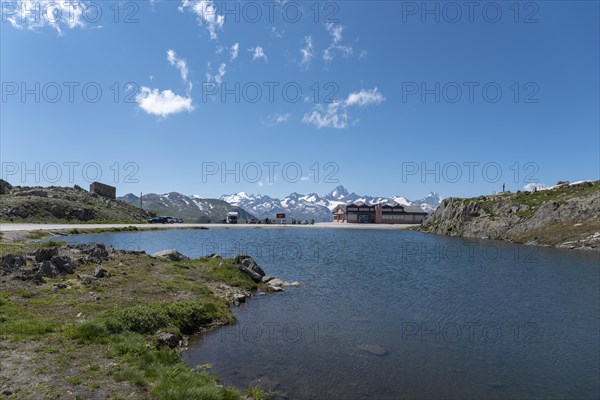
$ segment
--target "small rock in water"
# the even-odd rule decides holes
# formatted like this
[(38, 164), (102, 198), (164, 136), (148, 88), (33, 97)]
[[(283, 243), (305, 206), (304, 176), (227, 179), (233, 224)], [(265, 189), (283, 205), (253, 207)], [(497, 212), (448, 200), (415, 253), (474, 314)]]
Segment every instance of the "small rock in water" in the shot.
[(270, 286), (277, 287), (283, 286), (285, 282), (283, 280), (276, 278), (269, 280), (268, 283)]
[(382, 356), (387, 355), (388, 351), (382, 347), (377, 345), (363, 344), (356, 347), (360, 350), (362, 350), (378, 356)]
[(236, 303), (244, 303), (246, 299), (246, 296), (242, 294), (234, 294), (233, 297), (233, 301)]

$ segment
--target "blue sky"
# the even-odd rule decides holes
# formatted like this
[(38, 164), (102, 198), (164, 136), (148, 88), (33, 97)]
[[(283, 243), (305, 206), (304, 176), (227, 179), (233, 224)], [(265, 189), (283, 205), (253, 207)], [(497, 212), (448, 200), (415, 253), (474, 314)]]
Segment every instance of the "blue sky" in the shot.
[(506, 188), (515, 191), (536, 180), (540, 184), (600, 178), (599, 141), (599, 7), (596, 1), (480, 2), (471, 9), (459, 2), (409, 2), (399, 1), (291, 2), (155, 1), (151, 2), (72, 2), (52, 18), (41, 15), (49, 1), (2, 1), (1, 48), (1, 154), (3, 178), (17, 185), (85, 185), (101, 171), (101, 181), (116, 185), (119, 193), (176, 191), (210, 197), (242, 191), (283, 197), (291, 192), (324, 194), (340, 184), (360, 194), (421, 198), (431, 190), (447, 196), (473, 196)]

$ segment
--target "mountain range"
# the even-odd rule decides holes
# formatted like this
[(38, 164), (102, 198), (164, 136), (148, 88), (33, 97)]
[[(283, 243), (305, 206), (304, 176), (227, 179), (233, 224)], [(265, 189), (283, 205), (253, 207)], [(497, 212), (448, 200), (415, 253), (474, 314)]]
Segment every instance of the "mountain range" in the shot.
[[(142, 197), (142, 205), (145, 210), (151, 212), (158, 212), (158, 215), (165, 216), (171, 216), (180, 218), (187, 223), (219, 223), (226, 219), (227, 212), (238, 212), (240, 220), (244, 220), (254, 217), (243, 209), (218, 199), (205, 199), (198, 196), (189, 196), (174, 192), (164, 194), (144, 194)], [(130, 204), (140, 206), (140, 197), (130, 193), (118, 198)]]
[[(144, 194), (142, 200), (143, 208), (148, 211), (154, 211), (161, 215), (165, 215), (182, 218), (186, 223), (199, 223), (220, 222), (224, 220), (228, 212), (237, 211), (241, 222), (253, 217), (261, 219), (268, 218), (273, 219), (277, 213), (285, 213), (287, 219), (309, 220), (313, 219), (317, 222), (327, 222), (332, 221), (332, 212), (336, 206), (341, 204), (356, 203), (375, 204), (395, 202), (402, 205), (418, 206), (428, 212), (433, 212), (441, 202), (440, 195), (432, 192), (423, 198), (413, 201), (401, 196), (387, 197), (381, 197), (361, 195), (348, 191), (345, 187), (340, 185), (324, 196), (313, 193), (306, 195), (300, 194), (295, 192), (281, 199), (275, 198), (265, 195), (257, 195), (240, 192), (236, 194), (224, 195), (219, 199), (208, 199), (195, 195), (188, 196), (180, 193), (174, 192), (163, 194)], [(139, 206), (140, 202), (140, 197), (130, 193), (118, 198), (128, 203)]]
[(317, 222), (327, 222), (332, 220), (331, 212), (340, 204), (356, 203), (375, 204), (395, 202), (402, 205), (418, 206), (428, 212), (433, 212), (441, 202), (439, 194), (431, 192), (424, 198), (412, 201), (401, 196), (387, 197), (380, 197), (361, 195), (348, 191), (345, 187), (340, 185), (324, 196), (313, 193), (306, 195), (299, 194), (294, 192), (282, 199), (273, 198), (265, 195), (256, 195), (243, 192), (222, 196), (221, 200), (245, 210), (259, 218), (273, 218), (276, 213), (285, 213), (288, 219), (313, 219)]

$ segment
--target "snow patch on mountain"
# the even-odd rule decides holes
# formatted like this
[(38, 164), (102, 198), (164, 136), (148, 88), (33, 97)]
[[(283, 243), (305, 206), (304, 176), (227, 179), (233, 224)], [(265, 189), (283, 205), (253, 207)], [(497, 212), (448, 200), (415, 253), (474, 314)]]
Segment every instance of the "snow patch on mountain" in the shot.
[(230, 204), (244, 209), (259, 218), (273, 218), (276, 213), (285, 213), (288, 219), (313, 219), (318, 222), (327, 222), (332, 221), (332, 211), (339, 205), (354, 203), (372, 204), (395, 203), (407, 206), (418, 206), (428, 212), (433, 212), (439, 205), (442, 199), (437, 193), (431, 192), (424, 198), (413, 201), (409, 200), (402, 196), (382, 197), (359, 195), (353, 192), (349, 192), (344, 186), (340, 185), (324, 196), (313, 193), (306, 195), (293, 193), (282, 199), (277, 199), (264, 195), (257, 195), (240, 192), (236, 194), (223, 195), (220, 199)]

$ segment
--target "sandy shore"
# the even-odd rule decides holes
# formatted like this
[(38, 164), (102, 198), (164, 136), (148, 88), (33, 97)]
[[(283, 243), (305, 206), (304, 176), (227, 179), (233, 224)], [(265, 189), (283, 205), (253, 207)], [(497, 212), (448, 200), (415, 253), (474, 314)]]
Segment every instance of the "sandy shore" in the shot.
[(196, 229), (200, 228), (221, 229), (254, 229), (258, 228), (271, 229), (319, 229), (324, 228), (382, 230), (400, 230), (419, 225), (409, 224), (396, 225), (386, 224), (353, 224), (326, 222), (313, 225), (306, 225), (252, 224), (19, 224), (0, 224), (0, 231), (4, 232), (46, 230), (94, 229), (123, 228), (131, 226), (141, 229)]

